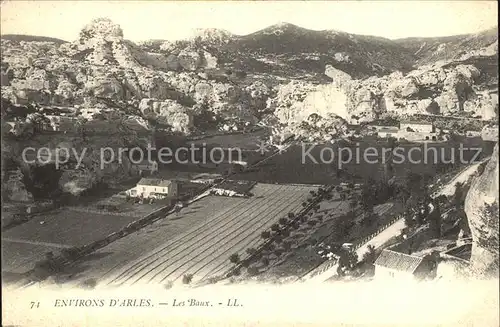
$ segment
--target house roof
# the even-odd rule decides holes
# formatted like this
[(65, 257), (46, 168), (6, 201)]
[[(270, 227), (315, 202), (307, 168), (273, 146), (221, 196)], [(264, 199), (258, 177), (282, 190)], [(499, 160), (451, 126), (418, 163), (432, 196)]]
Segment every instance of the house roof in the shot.
[(157, 186), (162, 187), (166, 187), (171, 185), (173, 181), (160, 179), (154, 178), (143, 178), (136, 184), (138, 185)]
[(390, 250), (384, 249), (376, 260), (374, 264), (380, 266), (391, 269), (400, 271), (405, 272), (413, 273), (422, 262), (424, 258)]

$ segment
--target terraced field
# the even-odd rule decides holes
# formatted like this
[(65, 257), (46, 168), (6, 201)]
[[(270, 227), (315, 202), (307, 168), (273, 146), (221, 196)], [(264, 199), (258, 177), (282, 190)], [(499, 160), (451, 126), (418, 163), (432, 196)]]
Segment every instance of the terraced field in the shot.
[[(96, 278), (100, 286), (111, 285), (127, 285), (148, 283), (157, 284), (166, 284), (170, 282), (180, 282), (185, 274), (192, 274), (195, 281), (222, 274), (232, 267), (228, 257), (234, 253), (239, 253), (243, 257), (247, 248), (256, 247), (261, 243), (260, 233), (275, 223), (289, 212), (297, 212), (302, 208), (301, 203), (307, 198), (309, 191), (318, 189), (314, 186), (293, 185), (257, 184), (251, 191), (255, 195), (250, 198), (234, 198), (218, 196), (208, 196), (183, 209), (179, 215), (174, 214), (150, 226), (148, 230), (141, 230), (112, 243), (94, 254), (101, 259), (92, 260), (93, 269), (83, 274), (88, 278)], [(184, 225), (184, 229), (179, 224)]]

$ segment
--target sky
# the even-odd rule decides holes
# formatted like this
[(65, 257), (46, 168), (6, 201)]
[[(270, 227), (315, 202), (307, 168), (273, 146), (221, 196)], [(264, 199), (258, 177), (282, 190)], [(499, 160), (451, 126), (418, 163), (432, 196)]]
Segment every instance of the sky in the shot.
[(498, 22), (497, 1), (395, 1), (357, 1), (215, 1), (197, 2), (157, 1), (1, 1), (1, 34), (22, 34), (54, 37), (69, 41), (77, 40), (80, 29), (96, 17), (107, 17), (122, 27), (126, 39), (137, 41), (152, 39), (176, 40), (191, 37), (195, 28), (221, 28), (240, 35), (248, 34), (277, 23), (286, 22), (314, 30), (331, 29), (350, 33), (379, 36), (391, 39), (409, 37), (431, 37), (475, 33), (496, 26)]

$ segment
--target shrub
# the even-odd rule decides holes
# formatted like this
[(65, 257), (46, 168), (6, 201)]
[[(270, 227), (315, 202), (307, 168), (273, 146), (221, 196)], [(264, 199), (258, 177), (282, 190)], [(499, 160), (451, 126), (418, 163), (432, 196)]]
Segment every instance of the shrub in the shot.
[(265, 245), (265, 248), (270, 251), (273, 251), (275, 249), (275, 245), (271, 243), (269, 243)]
[(77, 247), (72, 247), (70, 248), (66, 248), (61, 250), (61, 252), (62, 256), (70, 260), (77, 259), (80, 253), (80, 249)]
[(239, 254), (235, 253), (233, 254), (229, 257), (229, 261), (234, 264), (236, 264), (240, 262)]
[(278, 224), (274, 224), (271, 226), (271, 230), (274, 231), (278, 231), (280, 228)]
[(167, 290), (172, 288), (174, 284), (172, 281), (167, 281), (167, 282), (164, 286), (165, 290), (166, 288)]
[(268, 266), (269, 264), (269, 259), (267, 257), (263, 257), (261, 260), (262, 265), (264, 266)]
[(279, 224), (284, 226), (288, 224), (288, 219), (286, 218), (280, 218), (279, 220)]
[(293, 219), (295, 218), (295, 214), (293, 212), (289, 212), (288, 214), (288, 218), (292, 220)]
[(238, 276), (242, 273), (241, 272), (240, 268), (237, 268), (233, 270), (232, 275), (234, 276)]
[(290, 231), (287, 229), (286, 229), (282, 231), (282, 235), (283, 237), (287, 237), (290, 236)]
[(183, 284), (190, 284), (193, 278), (193, 275), (191, 274), (186, 274), (184, 275), (182, 280)]
[(269, 239), (271, 235), (269, 231), (265, 231), (261, 233), (261, 238), (265, 239)]
[(247, 272), (250, 276), (254, 276), (258, 274), (259, 273), (259, 269), (256, 267), (252, 266), (252, 267), (247, 268)]

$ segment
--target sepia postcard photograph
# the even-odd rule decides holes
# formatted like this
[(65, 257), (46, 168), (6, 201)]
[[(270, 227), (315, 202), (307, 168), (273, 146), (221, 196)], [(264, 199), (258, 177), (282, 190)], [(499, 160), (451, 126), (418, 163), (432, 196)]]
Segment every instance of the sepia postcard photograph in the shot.
[(2, 326), (43, 327), (156, 326), (427, 327), (499, 327), (499, 308), (498, 2), (492, 1), (354, 1), (1, 1), (1, 212)]

